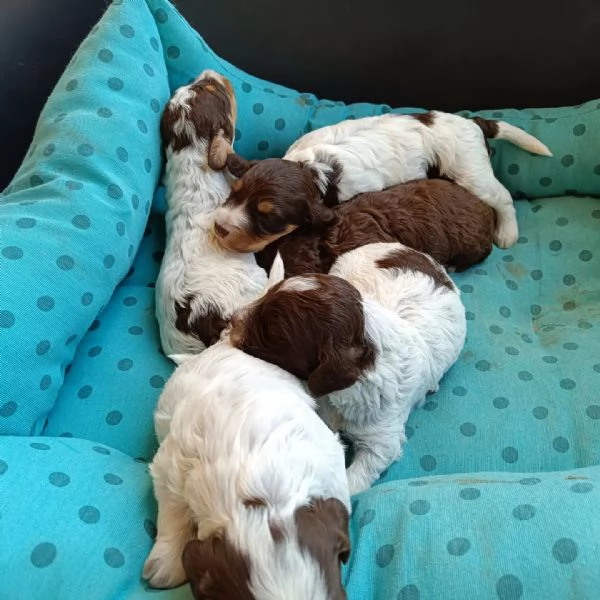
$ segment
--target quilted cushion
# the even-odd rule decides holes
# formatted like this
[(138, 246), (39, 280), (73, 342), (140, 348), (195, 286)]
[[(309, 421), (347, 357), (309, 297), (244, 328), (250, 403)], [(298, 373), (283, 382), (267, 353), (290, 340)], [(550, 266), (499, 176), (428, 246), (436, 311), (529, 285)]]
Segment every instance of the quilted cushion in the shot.
[[(153, 287), (164, 244), (164, 189), (155, 189), (153, 215), (146, 214), (161, 171), (157, 119), (169, 93), (207, 67), (226, 72), (234, 84), (240, 107), (235, 149), (253, 159), (281, 154), (302, 132), (343, 119), (387, 112), (391, 107), (323, 101), (249, 76), (216, 56), (166, 0), (114, 2), (75, 56), (41, 116), (32, 151), (0, 202), (0, 432), (37, 433), (48, 416), (43, 438), (0, 438), (0, 564), (4, 565), (0, 597), (28, 598), (59, 593), (61, 597), (143, 598), (149, 594), (139, 576), (154, 530), (155, 508), (145, 465), (155, 450), (151, 410), (172, 367), (160, 351), (153, 304)], [(598, 499), (600, 444), (600, 403), (597, 397), (600, 280), (598, 274), (600, 201), (574, 195), (600, 193), (600, 167), (589, 139), (597, 133), (598, 101), (574, 108), (503, 112), (503, 117), (537, 135), (555, 151), (554, 159), (536, 158), (498, 141), (493, 164), (506, 186), (536, 200), (516, 203), (522, 236), (515, 248), (495, 251), (484, 264), (456, 276), (468, 313), (468, 341), (462, 356), (424, 407), (410, 416), (405, 457), (392, 466), (373, 489), (355, 498), (351, 528), (354, 552), (344, 574), (350, 600), (369, 598), (571, 598), (591, 596), (600, 585), (592, 541), (597, 539), (595, 509)], [(152, 594), (171, 599), (190, 598), (186, 587)]]

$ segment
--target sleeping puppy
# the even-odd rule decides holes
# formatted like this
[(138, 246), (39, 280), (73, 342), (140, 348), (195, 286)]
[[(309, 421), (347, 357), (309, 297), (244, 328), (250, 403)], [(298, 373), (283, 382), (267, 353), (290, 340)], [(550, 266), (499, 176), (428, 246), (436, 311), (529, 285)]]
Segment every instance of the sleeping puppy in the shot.
[(437, 112), (415, 115), (386, 115), (346, 121), (308, 133), (294, 143), (283, 158), (249, 162), (236, 155), (230, 155), (227, 163), (231, 173), (240, 179), (233, 184), (233, 192), (216, 216), (215, 231), (221, 238), (231, 237), (230, 247), (242, 245), (256, 251), (295, 228), (304, 224), (303, 213), (295, 215), (296, 204), (325, 204), (331, 206), (349, 199), (360, 193), (379, 191), (400, 183), (425, 178), (432, 167), (437, 169), (441, 175), (460, 185), (496, 211), (497, 222), (494, 241), (501, 248), (511, 247), (518, 239), (518, 227), (515, 211), (510, 193), (494, 176), (486, 145), (486, 138), (505, 139), (535, 154), (551, 156), (549, 149), (534, 137), (508, 123), (477, 118), (471, 120), (455, 115)]
[[(461, 271), (484, 260), (492, 251), (495, 222), (494, 211), (460, 186), (440, 179), (429, 179), (401, 184), (380, 192), (360, 194), (350, 200), (331, 209), (322, 204), (312, 205), (300, 202), (295, 205), (296, 215), (305, 220), (307, 224), (276, 240), (256, 254), (257, 264), (270, 271), (276, 252), (280, 253), (284, 263), (286, 277), (308, 273), (327, 273), (336, 258), (349, 251), (369, 243), (384, 242), (398, 242), (428, 254), (441, 264), (456, 271)], [(248, 250), (243, 245), (244, 239), (238, 239), (237, 250)], [(220, 241), (226, 246), (231, 236), (227, 236)]]
[[(230, 327), (231, 344), (247, 353), (279, 366), (305, 381), (308, 389), (317, 400), (320, 415), (333, 431), (346, 431), (354, 441), (355, 457), (347, 471), (350, 493), (355, 494), (368, 488), (391, 463), (401, 457), (405, 435), (404, 426), (412, 408), (422, 403), (428, 392), (437, 390), (441, 379), (460, 354), (466, 336), (466, 318), (459, 291), (440, 265), (428, 256), (399, 244), (378, 243), (361, 247), (339, 257), (328, 275), (316, 274), (294, 277), (274, 285), (259, 299), (234, 314)], [(273, 266), (274, 282), (284, 274), (279, 256)]]

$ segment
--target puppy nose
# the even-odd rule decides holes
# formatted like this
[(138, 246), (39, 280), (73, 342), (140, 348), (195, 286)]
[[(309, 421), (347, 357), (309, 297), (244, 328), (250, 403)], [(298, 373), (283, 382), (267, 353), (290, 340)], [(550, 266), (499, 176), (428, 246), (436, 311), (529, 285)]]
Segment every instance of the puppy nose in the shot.
[(225, 228), (216, 222), (214, 224), (214, 229), (215, 233), (218, 237), (222, 238), (226, 237), (229, 233), (229, 231)]

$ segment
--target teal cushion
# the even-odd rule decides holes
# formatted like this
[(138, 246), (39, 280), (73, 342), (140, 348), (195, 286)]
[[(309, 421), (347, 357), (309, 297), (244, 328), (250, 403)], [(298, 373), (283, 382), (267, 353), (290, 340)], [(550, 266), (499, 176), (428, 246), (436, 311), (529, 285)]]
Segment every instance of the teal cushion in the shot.
[(130, 268), (140, 241), (162, 165), (159, 140), (159, 115), (170, 94), (156, 24), (149, 11), (132, 2), (109, 10), (109, 17), (84, 41), (44, 107), (28, 155), (0, 200), (0, 405), (0, 434), (39, 433), (62, 385), (66, 367), (72, 361), (81, 338), (112, 295), (114, 288)]
[[(0, 232), (0, 368), (10, 377), (0, 379), (0, 432), (38, 431), (54, 401), (42, 439), (0, 438), (0, 553), (0, 564), (10, 564), (0, 583), (0, 597), (30, 598), (39, 595), (80, 598), (96, 584), (92, 597), (140, 598), (148, 595), (139, 574), (153, 534), (154, 505), (144, 462), (156, 449), (151, 412), (172, 366), (160, 352), (153, 303), (153, 287), (164, 244), (164, 188), (156, 189), (150, 222), (146, 214), (159, 175), (158, 117), (168, 94), (206, 67), (224, 71), (233, 81), (240, 107), (236, 149), (252, 159), (281, 154), (304, 131), (342, 119), (389, 112), (390, 107), (325, 101), (253, 78), (218, 58), (166, 0), (114, 2), (74, 58), (44, 110), (32, 147), (33, 151), (2, 198)], [(597, 398), (600, 278), (598, 274), (600, 201), (573, 195), (600, 193), (600, 167), (589, 139), (597, 130), (598, 102), (574, 108), (503, 112), (503, 117), (538, 135), (557, 155), (552, 159), (535, 158), (504, 143), (495, 143), (494, 167), (511, 190), (533, 198), (558, 196), (552, 200), (516, 203), (522, 232), (519, 244), (507, 251), (496, 250), (483, 265), (456, 276), (468, 312), (469, 328), (465, 352), (443, 381), (439, 392), (410, 417), (404, 458), (392, 466), (373, 489), (354, 499), (352, 534), (355, 551), (344, 574), (351, 600), (424, 597), (577, 598), (600, 586), (589, 541), (594, 539), (599, 469), (575, 470), (600, 463), (600, 403)], [(40, 319), (30, 302), (52, 294), (55, 306)], [(64, 473), (70, 481), (57, 496), (49, 473)], [(153, 594), (166, 598), (189, 598), (188, 588)], [(124, 480), (122, 488), (105, 480), (106, 473)], [(43, 218), (52, 220), (52, 230), (41, 229)], [(144, 134), (136, 120), (142, 119), (149, 130)], [(98, 88), (109, 96), (94, 96)]]

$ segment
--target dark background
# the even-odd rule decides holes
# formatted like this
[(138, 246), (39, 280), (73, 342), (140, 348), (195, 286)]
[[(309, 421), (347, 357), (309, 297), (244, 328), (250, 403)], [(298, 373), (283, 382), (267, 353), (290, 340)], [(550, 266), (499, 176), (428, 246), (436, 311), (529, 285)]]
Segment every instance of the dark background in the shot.
[[(600, 0), (502, 0), (301, 0), (178, 0), (177, 7), (219, 55), (253, 74), (302, 91), (335, 100), (381, 102), (396, 106), (412, 106), (451, 111), (466, 109), (557, 106), (579, 103), (600, 96)], [(1, 0), (0, 39), (0, 132), (3, 150), (0, 165), (0, 190), (6, 186), (19, 165), (33, 135), (36, 119), (47, 97), (75, 49), (104, 11), (107, 0)]]

